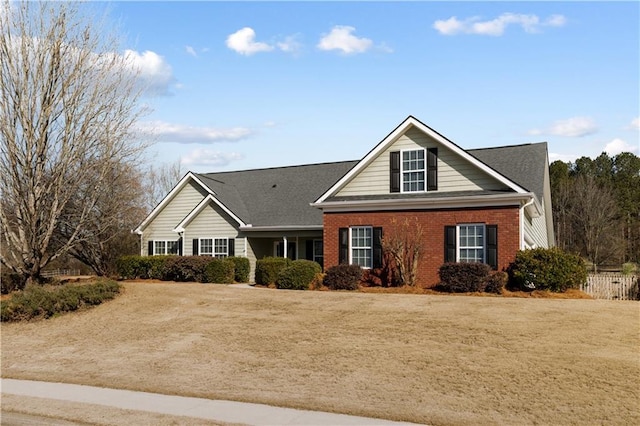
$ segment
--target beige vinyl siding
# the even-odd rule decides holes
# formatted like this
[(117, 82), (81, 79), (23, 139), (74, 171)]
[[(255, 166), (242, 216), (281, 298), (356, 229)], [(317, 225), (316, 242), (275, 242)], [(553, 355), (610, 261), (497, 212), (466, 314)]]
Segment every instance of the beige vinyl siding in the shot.
[(374, 195), (389, 194), (390, 177), (389, 162), (389, 153), (393, 151), (406, 150), (412, 150), (422, 148), (438, 148), (438, 192), (466, 191), (471, 190), (500, 190), (507, 189), (504, 185), (452, 151), (419, 130), (413, 127), (401, 136), (341, 189), (336, 195), (341, 196)]
[(536, 247), (548, 248), (548, 243), (547, 228), (545, 219), (545, 215), (535, 218), (530, 218), (528, 214), (525, 210), (524, 226), (524, 230), (525, 234), (532, 240)]
[(179, 239), (178, 233), (172, 231), (202, 200), (207, 194), (199, 185), (189, 182), (174, 196), (143, 231), (142, 254), (147, 256), (148, 244), (148, 240), (167, 240), (171, 241)]
[(238, 230), (234, 225), (235, 221), (219, 207), (213, 202), (209, 202), (186, 227), (184, 233), (185, 242), (184, 245), (184, 255), (192, 255), (193, 247), (193, 239), (206, 238), (235, 238), (235, 255), (242, 256), (244, 252), (244, 238), (238, 238)]

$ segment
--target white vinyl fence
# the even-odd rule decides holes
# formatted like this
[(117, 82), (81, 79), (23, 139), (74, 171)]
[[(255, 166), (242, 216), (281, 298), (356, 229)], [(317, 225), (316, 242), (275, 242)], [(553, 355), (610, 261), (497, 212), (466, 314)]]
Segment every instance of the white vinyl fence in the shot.
[(581, 286), (580, 290), (588, 294), (597, 299), (618, 300), (638, 300), (639, 288), (639, 277), (634, 275), (606, 274), (589, 274), (586, 283)]
[(41, 273), (42, 277), (47, 278), (49, 278), (57, 276), (69, 276), (80, 275), (80, 270), (76, 269), (54, 269), (56, 270), (52, 270), (42, 271)]

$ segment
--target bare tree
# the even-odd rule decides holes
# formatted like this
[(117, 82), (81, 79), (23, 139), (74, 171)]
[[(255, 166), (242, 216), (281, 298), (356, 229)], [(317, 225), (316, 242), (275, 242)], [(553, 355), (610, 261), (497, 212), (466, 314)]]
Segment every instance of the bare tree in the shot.
[(390, 226), (386, 228), (382, 241), (382, 247), (384, 252), (391, 255), (398, 270), (399, 280), (403, 285), (416, 286), (416, 279), (418, 262), (424, 249), (424, 238), (422, 226), (416, 220), (412, 223), (408, 218), (400, 223), (394, 218), (391, 222)]
[(581, 248), (582, 253), (592, 262), (595, 270), (604, 261), (617, 259), (623, 247), (619, 235), (618, 207), (613, 192), (610, 187), (603, 184), (598, 184), (595, 177), (591, 175), (582, 175), (577, 178), (572, 188), (573, 192), (569, 214), (574, 226), (576, 240)]
[[(84, 240), (87, 225), (97, 218), (95, 211), (103, 194), (99, 189), (109, 187), (113, 165), (132, 163), (145, 148), (132, 135), (133, 125), (141, 113), (135, 73), (125, 57), (117, 53), (116, 39), (100, 31), (93, 18), (82, 14), (78, 4), (62, 2), (2, 2), (0, 13), (0, 176), (0, 237), (4, 246), (0, 258), (2, 264), (21, 274), (29, 281), (39, 280), (42, 268)], [(55, 232), (65, 227), (64, 237), (56, 241)], [(71, 207), (74, 219), (61, 223), (62, 218), (68, 218)]]
[(183, 176), (183, 172), (180, 160), (170, 163), (162, 163), (158, 166), (150, 166), (145, 173), (144, 184), (145, 188), (144, 195), (145, 205), (148, 213), (154, 209), (157, 205), (173, 188)]

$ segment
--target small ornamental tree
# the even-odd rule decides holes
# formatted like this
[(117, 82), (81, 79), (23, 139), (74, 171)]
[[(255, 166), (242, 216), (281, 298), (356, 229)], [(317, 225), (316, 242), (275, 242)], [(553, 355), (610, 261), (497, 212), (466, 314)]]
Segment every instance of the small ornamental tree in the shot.
[(398, 271), (398, 275), (400, 283), (412, 287), (416, 285), (416, 281), (418, 262), (424, 249), (424, 236), (423, 229), (416, 217), (412, 222), (408, 218), (399, 223), (395, 218), (391, 221), (391, 225), (385, 228), (385, 232), (382, 239), (382, 247), (384, 252), (390, 254), (393, 259)]

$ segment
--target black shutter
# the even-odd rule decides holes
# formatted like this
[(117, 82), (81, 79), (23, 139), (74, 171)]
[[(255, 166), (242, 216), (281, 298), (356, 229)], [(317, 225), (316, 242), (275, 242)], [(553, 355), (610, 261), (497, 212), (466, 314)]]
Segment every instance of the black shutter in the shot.
[(148, 256), (152, 256), (153, 254), (154, 245), (154, 241), (153, 240), (149, 240), (148, 243)]
[(437, 158), (438, 159), (438, 148), (429, 148), (427, 152), (427, 190), (429, 191), (438, 190)]
[(235, 239), (233, 238), (229, 238), (228, 241), (228, 256), (235, 256)]
[(486, 260), (488, 265), (492, 267), (492, 269), (497, 270), (498, 266), (498, 246), (497, 229), (497, 225), (487, 225), (486, 227), (487, 237), (487, 242), (486, 246), (487, 250)]
[(349, 259), (348, 253), (349, 247), (349, 228), (339, 228), (339, 264), (348, 263)]
[(305, 245), (305, 258), (308, 260), (313, 260), (313, 251), (314, 241), (312, 240), (306, 240)]
[(395, 193), (400, 192), (400, 151), (395, 151), (390, 153), (390, 192)]
[(444, 262), (456, 262), (456, 226), (445, 226), (444, 231)]
[(192, 255), (196, 256), (198, 255), (199, 245), (199, 240), (197, 239), (193, 239), (192, 244)]
[(382, 266), (383, 251), (382, 248), (382, 227), (373, 227), (373, 251), (372, 268), (381, 268)]
[(181, 236), (178, 241), (178, 255), (182, 256), (183, 254), (183, 239)]

